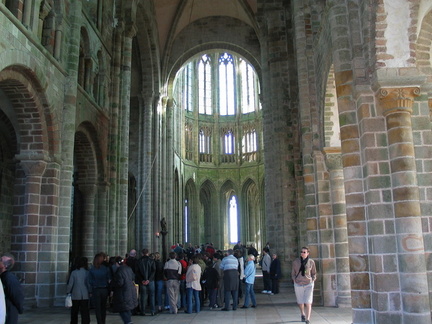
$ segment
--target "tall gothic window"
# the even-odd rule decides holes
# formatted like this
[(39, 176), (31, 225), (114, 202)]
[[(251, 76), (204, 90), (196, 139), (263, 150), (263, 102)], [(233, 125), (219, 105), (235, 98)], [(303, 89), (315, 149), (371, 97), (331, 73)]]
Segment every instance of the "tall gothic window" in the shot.
[(255, 111), (255, 107), (257, 106), (257, 95), (256, 97), (257, 89), (257, 82), (256, 75), (251, 65), (250, 65), (244, 60), (240, 58), (240, 63), (241, 85), (241, 100), (242, 98), (241, 104), (243, 113), (249, 113)]
[(236, 196), (232, 195), (230, 200), (229, 203), (229, 220), (230, 228), (229, 227), (230, 234), (229, 232), (230, 238), (230, 243), (238, 243), (238, 218), (237, 205), (237, 201)]
[(234, 154), (234, 136), (232, 132), (232, 130), (228, 130), (224, 135), (223, 146), (224, 146), (223, 153), (226, 154)]
[(192, 63), (190, 63), (185, 66), (184, 70), (183, 79), (184, 77), (183, 84), (183, 89), (182, 104), (183, 108), (187, 111), (193, 111), (193, 94), (193, 70), (192, 72), (193, 67)]
[(232, 55), (227, 53), (223, 53), (219, 58), (219, 111), (221, 115), (235, 115), (235, 97), (234, 93), (235, 88), (234, 75), (234, 64)]
[(207, 55), (203, 55), (201, 59), (198, 64), (198, 83), (199, 91), (198, 95), (199, 109), (200, 114), (212, 115), (212, 78), (210, 57)]
[(211, 130), (207, 128), (201, 128), (199, 132), (199, 141), (198, 139), (199, 145), (199, 158), (200, 162), (212, 162), (211, 141)]
[(193, 159), (193, 144), (192, 131), (192, 127), (190, 124), (186, 124), (185, 127), (185, 151), (186, 159), (191, 160)]
[(245, 153), (249, 153), (257, 151), (257, 135), (255, 129), (252, 130), (247, 132), (246, 132), (243, 138), (242, 142), (242, 146)]

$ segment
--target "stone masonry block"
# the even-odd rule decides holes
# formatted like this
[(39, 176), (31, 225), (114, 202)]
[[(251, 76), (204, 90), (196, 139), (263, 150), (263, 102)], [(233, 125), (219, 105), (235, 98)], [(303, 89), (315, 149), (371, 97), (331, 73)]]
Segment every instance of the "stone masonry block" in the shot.
[(397, 253), (396, 237), (392, 236), (375, 236), (369, 238), (370, 245), (370, 249), (372, 253), (376, 253), (380, 254), (385, 253)]
[(379, 274), (374, 274), (372, 275), (373, 281), (373, 289), (376, 291), (381, 292), (398, 291), (400, 287), (399, 286), (399, 278), (397, 273), (383, 273)]
[(393, 272), (397, 272), (398, 270), (397, 254), (386, 254), (382, 256), (383, 264), (383, 271), (387, 273)]
[(368, 271), (369, 269), (369, 264), (368, 260), (367, 255), (350, 255), (350, 270), (353, 272), (361, 272)]
[[(370, 308), (371, 304), (371, 299), (370, 294), (368, 290), (356, 290), (354, 288), (352, 292), (351, 290), (351, 297), (352, 307), (355, 308), (365, 309)], [(367, 322), (362, 322), (354, 320), (354, 323), (372, 323), (371, 321)], [(357, 316), (358, 312), (356, 312)]]

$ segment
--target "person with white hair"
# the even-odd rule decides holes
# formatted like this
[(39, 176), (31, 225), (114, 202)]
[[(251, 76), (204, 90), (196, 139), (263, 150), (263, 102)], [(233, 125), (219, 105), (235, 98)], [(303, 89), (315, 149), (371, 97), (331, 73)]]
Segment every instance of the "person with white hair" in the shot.
[(254, 284), (256, 272), (255, 257), (253, 254), (249, 254), (247, 259), (247, 263), (244, 272), (244, 276), (245, 288), (246, 286), (244, 305), (240, 308), (248, 308), (249, 306), (249, 299), (252, 303), (251, 307), (255, 309), (257, 305), (255, 295), (254, 288)]

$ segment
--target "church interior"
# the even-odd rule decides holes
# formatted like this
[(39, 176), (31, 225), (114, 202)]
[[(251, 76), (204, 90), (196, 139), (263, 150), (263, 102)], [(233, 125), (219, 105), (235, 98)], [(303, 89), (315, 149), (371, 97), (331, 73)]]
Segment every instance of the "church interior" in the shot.
[(319, 271), (314, 293), (314, 304), (352, 309), (352, 323), (432, 323), (432, 1), (419, 0), (0, 0), (0, 252), (17, 256), (16, 275), (21, 279), (29, 308), (62, 305), (71, 261), (78, 256), (92, 257), (102, 251), (112, 255), (124, 255), (131, 249), (166, 252), (172, 244), (211, 244), (224, 251), (239, 241), (262, 250), (268, 243), (281, 259), (284, 285), (291, 288), (290, 266), (303, 246), (308, 246)]

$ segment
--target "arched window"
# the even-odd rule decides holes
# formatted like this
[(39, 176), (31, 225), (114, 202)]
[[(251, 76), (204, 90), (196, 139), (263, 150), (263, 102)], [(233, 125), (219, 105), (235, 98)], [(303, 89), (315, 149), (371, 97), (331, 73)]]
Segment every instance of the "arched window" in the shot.
[(207, 55), (203, 55), (201, 59), (198, 64), (198, 83), (199, 91), (198, 95), (199, 109), (200, 114), (212, 115), (212, 78), (210, 57)]
[(184, 71), (183, 89), (182, 104), (183, 107), (186, 111), (191, 112), (193, 111), (193, 107), (192, 103), (193, 97), (193, 90), (192, 92), (193, 86), (193, 67), (192, 63), (190, 63), (185, 66)]
[(257, 94), (257, 80), (256, 75), (251, 65), (250, 65), (244, 60), (240, 58), (240, 63), (241, 85), (241, 105), (243, 113), (249, 113), (255, 111), (255, 108), (258, 106), (256, 92)]
[(223, 53), (219, 58), (219, 111), (221, 115), (235, 115), (235, 93), (234, 64), (232, 55), (227, 53)]
[(229, 219), (229, 231), (230, 243), (237, 243), (238, 241), (238, 218), (237, 201), (236, 196), (232, 195), (229, 201), (229, 213), (228, 211)]

